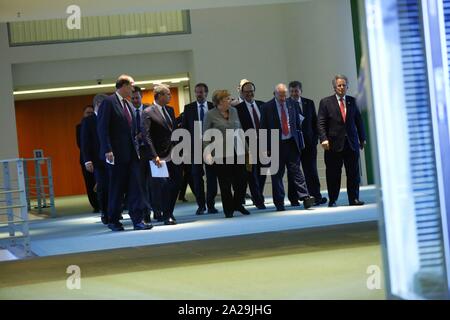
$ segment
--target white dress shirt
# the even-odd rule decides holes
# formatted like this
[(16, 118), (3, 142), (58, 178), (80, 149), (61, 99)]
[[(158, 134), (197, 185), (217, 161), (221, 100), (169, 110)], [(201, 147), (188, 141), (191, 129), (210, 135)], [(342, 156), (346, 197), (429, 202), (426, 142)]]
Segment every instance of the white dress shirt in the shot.
[[(253, 113), (253, 109), (254, 108), (257, 114), (258, 118), (259, 121), (261, 117), (259, 109), (255, 101), (254, 101), (251, 103), (247, 102), (249, 101), (244, 100), (251, 118), (253, 123), (254, 128), (256, 128), (256, 125), (254, 119)], [(252, 105), (252, 103), (253, 104), (253, 108)]]

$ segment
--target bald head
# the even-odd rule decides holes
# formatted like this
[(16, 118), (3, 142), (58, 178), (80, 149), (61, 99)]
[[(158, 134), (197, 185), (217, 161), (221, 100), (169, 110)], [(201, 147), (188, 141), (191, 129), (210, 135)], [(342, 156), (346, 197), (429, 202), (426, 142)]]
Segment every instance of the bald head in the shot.
[(124, 74), (120, 76), (119, 76), (117, 80), (116, 81), (116, 87), (117, 91), (123, 98), (127, 98), (130, 97), (133, 91), (134, 80), (131, 76)]
[(274, 94), (275, 98), (281, 103), (285, 103), (287, 96), (287, 94), (288, 90), (286, 85), (282, 83), (275, 85)]

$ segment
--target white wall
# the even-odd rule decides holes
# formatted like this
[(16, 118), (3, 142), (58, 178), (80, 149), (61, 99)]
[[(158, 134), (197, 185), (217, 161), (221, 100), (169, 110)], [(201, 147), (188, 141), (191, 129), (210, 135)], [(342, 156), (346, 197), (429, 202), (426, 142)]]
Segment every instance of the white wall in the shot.
[[(357, 75), (350, 0), (318, 0), (299, 4), (292, 4), (284, 5), (284, 20), (286, 32), (286, 46), (289, 81), (298, 80), (303, 83), (303, 95), (315, 101), (316, 106), (318, 110), (320, 100), (334, 93), (331, 82), (334, 75), (343, 74), (348, 77), (350, 85), (349, 94), (354, 95), (357, 88)], [(318, 170), (322, 189), (326, 187), (324, 153), (322, 148), (318, 146)], [(345, 170), (341, 183), (342, 187), (346, 186)], [(366, 181), (364, 169), (363, 181)]]
[[(13, 95), (12, 96), (13, 87), (11, 65), (8, 60), (1, 57), (0, 60), (0, 72), (2, 79), (2, 85), (0, 85), (0, 156), (0, 160), (3, 159), (16, 158), (18, 155), (18, 144), (17, 139)], [(5, 28), (0, 28), (0, 54), (2, 54), (4, 45), (7, 38), (7, 34)]]
[[(330, 82), (332, 75), (338, 71), (347, 74), (353, 84), (356, 77), (356, 72), (349, 0), (316, 0), (305, 3), (191, 10), (192, 34), (170, 36), (33, 46), (9, 48), (6, 33), (6, 24), (0, 24), (0, 65), (3, 82), (0, 103), (2, 125), (0, 129), (2, 156), (17, 156), (17, 143), (12, 98), (13, 79), (15, 86), (36, 85), (45, 85), (84, 80), (96, 80), (101, 75), (112, 79), (123, 72), (136, 76), (152, 76), (186, 72), (190, 74), (192, 85), (199, 81), (208, 83), (210, 89), (223, 88), (231, 90), (234, 95), (239, 79), (246, 77), (256, 83), (258, 99), (267, 100), (272, 97), (273, 86), (277, 83), (297, 79), (304, 81), (306, 95), (316, 100), (332, 92)], [(8, 70), (12, 64), (13, 78)], [(334, 39), (343, 39), (339, 43)], [(5, 139), (8, 134), (13, 137)]]
[(309, 97), (318, 103), (320, 99), (333, 93), (331, 81), (335, 74), (346, 74), (351, 84), (349, 94), (353, 94), (357, 88), (356, 82), (357, 75), (350, 0), (317, 0), (312, 2), (284, 5), (284, 19), (286, 34), (286, 45), (288, 72), (289, 80), (300, 80), (303, 84), (303, 89), (305, 96)]

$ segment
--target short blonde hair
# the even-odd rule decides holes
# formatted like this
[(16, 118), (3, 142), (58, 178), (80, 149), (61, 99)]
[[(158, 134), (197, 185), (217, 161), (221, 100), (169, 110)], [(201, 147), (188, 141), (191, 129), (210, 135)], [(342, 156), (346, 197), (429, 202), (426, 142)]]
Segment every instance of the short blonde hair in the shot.
[(215, 90), (212, 96), (212, 100), (215, 106), (218, 106), (223, 99), (228, 97), (231, 96), (231, 95), (228, 90)]

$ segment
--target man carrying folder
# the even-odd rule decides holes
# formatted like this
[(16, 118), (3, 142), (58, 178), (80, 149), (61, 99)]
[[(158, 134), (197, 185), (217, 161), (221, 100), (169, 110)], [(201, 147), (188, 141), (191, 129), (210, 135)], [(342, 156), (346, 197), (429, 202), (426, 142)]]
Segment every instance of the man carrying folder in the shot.
[[(148, 108), (143, 111), (142, 122), (143, 138), (146, 145), (144, 154), (142, 156), (146, 159), (153, 162), (153, 164), (162, 170), (159, 173), (157, 168), (153, 168), (153, 175), (157, 174), (161, 177), (152, 176), (152, 188), (159, 189), (161, 192), (160, 204), (163, 215), (164, 224), (168, 225), (172, 225), (176, 224), (176, 220), (173, 214), (181, 181), (182, 172), (180, 166), (174, 164), (171, 160), (171, 152), (174, 144), (171, 140), (172, 133), (176, 128), (174, 108), (167, 106), (171, 97), (169, 86), (163, 85), (159, 85), (154, 88), (154, 103)], [(162, 177), (165, 170), (167, 165), (168, 177)]]

